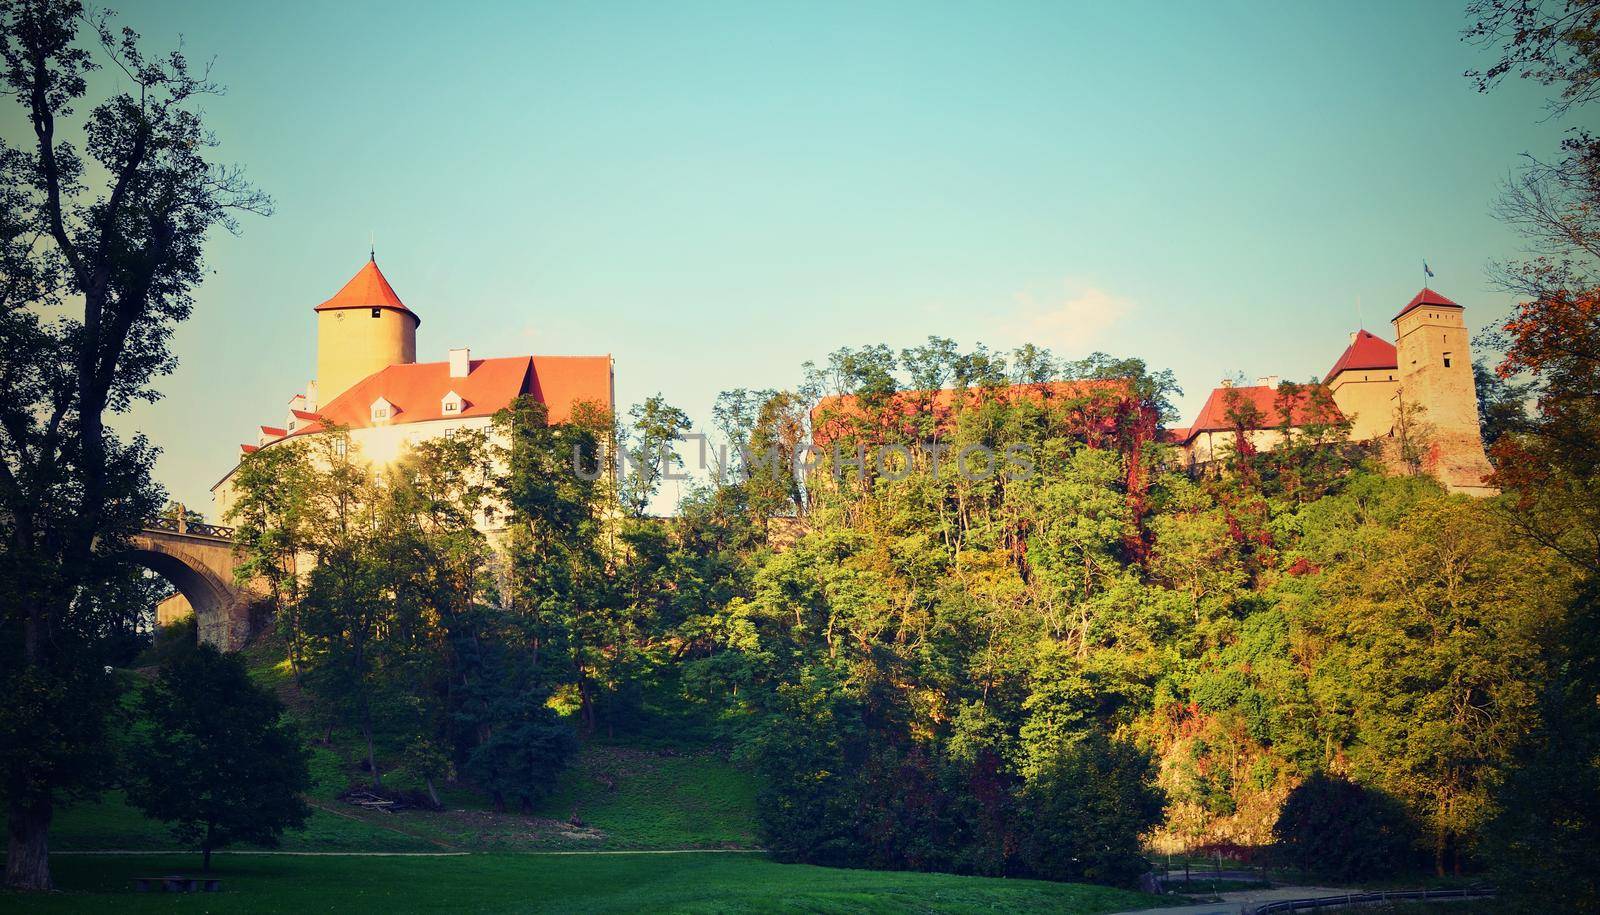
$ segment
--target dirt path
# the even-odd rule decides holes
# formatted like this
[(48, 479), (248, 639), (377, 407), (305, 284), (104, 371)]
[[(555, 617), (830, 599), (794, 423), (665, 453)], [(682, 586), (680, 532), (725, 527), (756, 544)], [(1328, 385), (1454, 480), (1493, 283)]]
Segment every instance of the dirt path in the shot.
[(329, 814), (415, 839), (421, 840), (447, 851), (458, 851), (455, 846), (433, 837), (405, 830), (394, 824), (382, 822), (365, 816), (360, 816), (351, 812), (340, 810), (314, 799), (306, 798), (308, 806)]
[(1279, 886), (1275, 887), (1225, 892), (1217, 894), (1221, 901), (1212, 903), (1200, 903), (1132, 911), (1115, 915), (1240, 915), (1247, 906), (1271, 901), (1320, 896), (1331, 896), (1360, 891), (1341, 888), (1302, 886)]
[[(764, 854), (765, 849), (683, 848), (679, 849), (615, 850), (541, 850), (477, 852), (463, 851), (318, 851), (223, 849), (213, 851), (214, 855), (308, 856), (320, 857), (453, 857), (477, 854), (491, 854), (537, 856), (610, 855), (739, 854)], [(154, 850), (109, 849), (53, 851), (51, 855), (74, 856), (145, 856), (190, 854), (194, 852), (186, 849)]]

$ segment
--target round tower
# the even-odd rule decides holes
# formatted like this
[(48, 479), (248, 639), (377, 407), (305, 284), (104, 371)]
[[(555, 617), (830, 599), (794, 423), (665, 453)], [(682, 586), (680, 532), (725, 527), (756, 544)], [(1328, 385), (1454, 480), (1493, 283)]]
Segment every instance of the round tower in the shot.
[(403, 304), (376, 265), (374, 256), (332, 298), (317, 306), (317, 347), (316, 408), (328, 404), (359, 381), (391, 365), (415, 363), (415, 334), (421, 320)]

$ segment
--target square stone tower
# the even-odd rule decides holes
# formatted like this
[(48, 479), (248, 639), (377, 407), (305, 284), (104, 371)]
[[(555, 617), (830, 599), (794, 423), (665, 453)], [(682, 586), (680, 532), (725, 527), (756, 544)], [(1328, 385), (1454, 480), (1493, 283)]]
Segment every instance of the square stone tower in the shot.
[(1491, 471), (1481, 439), (1469, 333), (1464, 320), (1464, 307), (1425, 287), (1392, 319), (1396, 329), (1399, 382), (1396, 407), (1413, 404), (1424, 407), (1422, 420), (1431, 427), (1431, 444), (1423, 467), (1452, 491), (1482, 496), (1495, 492), (1483, 480)]

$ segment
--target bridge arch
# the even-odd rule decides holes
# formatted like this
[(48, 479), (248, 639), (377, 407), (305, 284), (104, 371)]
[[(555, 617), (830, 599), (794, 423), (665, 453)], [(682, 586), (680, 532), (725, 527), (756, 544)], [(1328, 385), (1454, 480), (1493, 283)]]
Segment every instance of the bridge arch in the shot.
[(199, 640), (223, 650), (236, 650), (243, 647), (253, 633), (261, 598), (252, 588), (238, 585), (234, 576), (239, 562), (232, 551), (231, 530), (215, 526), (158, 519), (131, 539), (121, 558), (151, 570), (166, 579), (180, 592), (194, 609)]

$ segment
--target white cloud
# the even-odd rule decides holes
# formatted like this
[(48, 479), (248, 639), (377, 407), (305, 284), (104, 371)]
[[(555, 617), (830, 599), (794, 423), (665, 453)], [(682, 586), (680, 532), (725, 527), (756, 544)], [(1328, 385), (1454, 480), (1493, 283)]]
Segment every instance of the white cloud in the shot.
[(1067, 356), (1081, 354), (1093, 349), (1106, 333), (1135, 308), (1132, 301), (1091, 285), (1072, 280), (1065, 280), (1058, 293), (1039, 295), (1027, 290), (1014, 295), (1016, 307), (1009, 321), (1002, 323), (1003, 331), (1018, 343), (1031, 342)]

